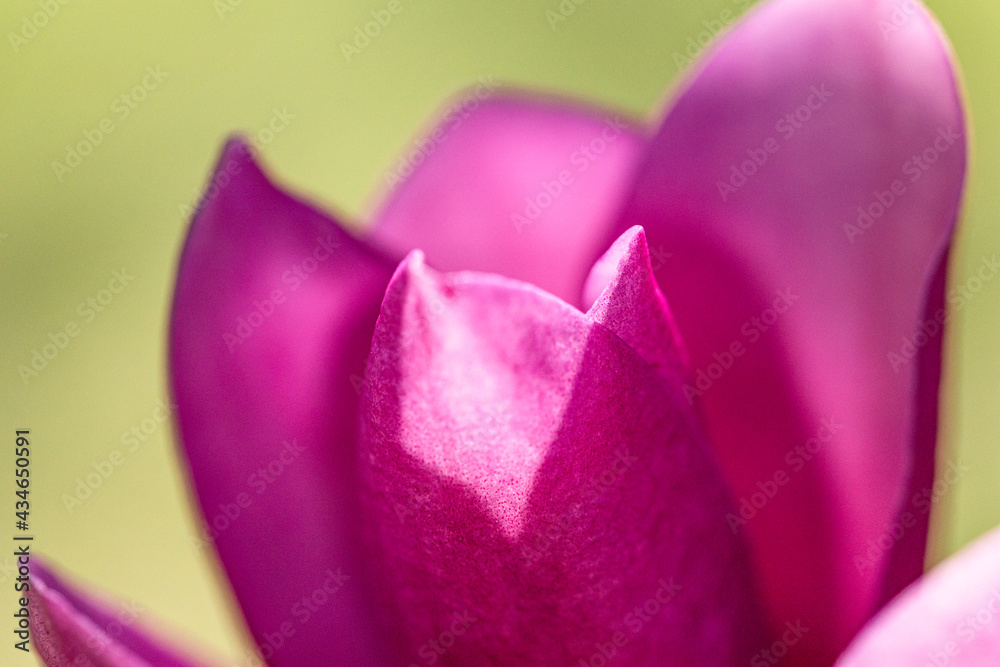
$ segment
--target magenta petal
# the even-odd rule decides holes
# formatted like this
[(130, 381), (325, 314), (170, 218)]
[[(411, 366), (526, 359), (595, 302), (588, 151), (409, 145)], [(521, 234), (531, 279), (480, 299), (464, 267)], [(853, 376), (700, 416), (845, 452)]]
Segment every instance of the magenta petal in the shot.
[(391, 195), (375, 219), (371, 241), (400, 256), (414, 248), (423, 248), (430, 264), (443, 270), (475, 270), (497, 273), (532, 283), (575, 304), (592, 261), (606, 248), (606, 239), (645, 142), (636, 129), (611, 112), (600, 113), (561, 102), (513, 97), (507, 92), (480, 103), (475, 97), (458, 112), (447, 114), (437, 129), (421, 141), (419, 150), (403, 158), (397, 169), (405, 172), (411, 163), (420, 164)]
[(48, 667), (74, 667), (78, 665), (91, 665), (103, 667), (144, 667), (151, 664), (160, 667), (193, 667), (198, 663), (168, 649), (166, 644), (145, 634), (142, 628), (147, 622), (145, 609), (135, 604), (123, 604), (120, 609), (105, 608), (91, 601), (60, 580), (34, 557), (31, 563), (29, 602), (31, 630), (31, 646)]
[(637, 226), (626, 231), (594, 266), (585, 284), (584, 303), (593, 303), (587, 315), (603, 325), (621, 338), (649, 364), (675, 381), (687, 373), (688, 360), (667, 303), (655, 279), (644, 229)]
[[(415, 664), (432, 658), (448, 665), (569, 665), (613, 649), (621, 665), (662, 665), (666, 655), (678, 664), (733, 665), (762, 644), (745, 550), (726, 524), (729, 496), (677, 382), (670, 383), (606, 327), (562, 301), (530, 285), (497, 276), (468, 272), (441, 274), (426, 268), (418, 251), (402, 263), (387, 290), (368, 362), (362, 435), (372, 534), (383, 576), (382, 598), (393, 612), (404, 654)], [(437, 638), (458, 636), (446, 650)]]
[(335, 221), (276, 189), (256, 166), (245, 143), (233, 142), (226, 148), (213, 179), (213, 191), (197, 212), (181, 259), (171, 325), (171, 371), (182, 439), (208, 532), (197, 544), (208, 547), (213, 540), (256, 641), (271, 665), (329, 665), (332, 654), (341, 665), (380, 665), (381, 638), (376, 631), (360, 547), (355, 456), (359, 386), (375, 320), (392, 266), (344, 232)]
[[(692, 359), (691, 395), (699, 395), (710, 435), (743, 508), (741, 515), (755, 551), (773, 628), (801, 619), (814, 630), (796, 649), (816, 664), (829, 663), (882, 601), (920, 573), (927, 517), (910, 505), (911, 492), (930, 483), (939, 372), (935, 364), (906, 360), (925, 317), (927, 292), (954, 230), (966, 163), (965, 125), (950, 52), (938, 27), (919, 4), (887, 0), (774, 0), (759, 7), (721, 42), (679, 94), (655, 139), (617, 229), (643, 225), (651, 245), (672, 253), (657, 274)], [(918, 515), (917, 524), (892, 551), (869, 554), (869, 546), (906, 510)], [(920, 354), (937, 356), (942, 336), (934, 323)], [(860, 219), (859, 206), (878, 218)]]
[(1000, 528), (995, 530), (933, 570), (894, 599), (862, 632), (837, 663), (838, 667), (882, 667), (886, 665), (937, 665), (953, 667), (976, 667), (1000, 664), (1000, 535)]

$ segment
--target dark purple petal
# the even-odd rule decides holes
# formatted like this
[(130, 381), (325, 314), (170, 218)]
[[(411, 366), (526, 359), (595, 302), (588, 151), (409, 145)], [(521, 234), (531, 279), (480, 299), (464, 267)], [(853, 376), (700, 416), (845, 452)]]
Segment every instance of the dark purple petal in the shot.
[(255, 639), (271, 665), (329, 665), (332, 654), (341, 666), (383, 665), (383, 639), (377, 629), (359, 540), (356, 447), (358, 393), (378, 307), (391, 273), (391, 264), (352, 238), (334, 220), (277, 189), (256, 166), (245, 143), (229, 143), (213, 178), (213, 188), (196, 215), (181, 258), (171, 324), (171, 373), (183, 444), (208, 532), (196, 540), (203, 547), (214, 542)]

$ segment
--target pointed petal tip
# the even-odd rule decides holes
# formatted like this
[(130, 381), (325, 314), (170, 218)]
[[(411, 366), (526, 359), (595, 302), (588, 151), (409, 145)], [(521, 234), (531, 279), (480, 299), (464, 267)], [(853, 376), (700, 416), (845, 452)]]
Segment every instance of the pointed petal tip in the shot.
[[(475, 629), (451, 649), (455, 664), (479, 664), (487, 654), (500, 663), (569, 664), (574, 654), (592, 650), (592, 637), (621, 622), (629, 601), (654, 591), (667, 570), (685, 582), (686, 607), (651, 626), (621, 657), (628, 663), (671, 649), (681, 662), (731, 665), (749, 644), (757, 645), (754, 596), (741, 546), (722, 519), (730, 504), (685, 401), (619, 337), (565, 302), (525, 283), (482, 273), (440, 274), (424, 268), (419, 253), (413, 253), (398, 267), (377, 325), (367, 371), (361, 445), (365, 501), (385, 608), (391, 611), (403, 650), (409, 653), (444, 630), (458, 608), (479, 619)], [(602, 474), (640, 460), (659, 473), (586, 490)], [(592, 595), (597, 580), (614, 581), (620, 593)], [(583, 611), (568, 615), (550, 612), (571, 605)], [(614, 532), (593, 534), (593, 526), (615, 526)], [(557, 539), (550, 537), (554, 522), (560, 527)], [(432, 299), (440, 294), (446, 302), (442, 308)], [(705, 538), (704, 549), (691, 546)]]
[(540, 94), (498, 90), (484, 99), (466, 95), (447, 107), (434, 130), (425, 132), (385, 175), (390, 190), (374, 215), (368, 238), (375, 246), (399, 256), (415, 246), (423, 248), (433, 266), (443, 271), (470, 270), (500, 274), (530, 283), (576, 305), (591, 260), (603, 251), (610, 224), (629, 184), (646, 142), (645, 136), (619, 114)]
[(688, 365), (688, 359), (667, 302), (656, 280), (645, 232), (642, 226), (635, 225), (624, 232), (595, 264), (586, 282), (583, 302), (592, 303), (586, 315), (619, 336), (647, 362), (659, 371), (675, 378), (683, 376)]
[(617, 238), (606, 252), (595, 263), (585, 282), (583, 294), (583, 304), (587, 309), (591, 309), (603, 293), (608, 289), (619, 272), (625, 258), (644, 253), (648, 256), (648, 249), (644, 227), (640, 225), (636, 225), (628, 229)]
[(228, 135), (225, 139), (220, 154), (223, 158), (228, 157), (233, 157), (239, 155), (246, 155), (253, 156), (254, 150), (250, 141), (246, 136), (239, 132), (235, 132)]
[(427, 266), (424, 252), (419, 249), (412, 249), (398, 264), (386, 288), (382, 306), (383, 314), (389, 304), (393, 304), (400, 299), (406, 299), (416, 285), (427, 284), (436, 272)]
[[(316, 586), (317, 573), (340, 567), (351, 577), (337, 594), (337, 602), (305, 626), (282, 651), (282, 664), (323, 665), (324, 656), (334, 654), (345, 664), (373, 664), (381, 654), (381, 632), (371, 606), (355, 508), (353, 460), (358, 399), (354, 378), (363, 373), (376, 318), (395, 264), (347, 232), (337, 219), (261, 171), (248, 142), (236, 135), (225, 144), (190, 230), (179, 262), (169, 334), (170, 382), (177, 406), (179, 441), (203, 514), (205, 532), (199, 532), (199, 542), (217, 551), (255, 641), (263, 645), (265, 635), (286, 620), (300, 594)], [(210, 527), (218, 507), (247, 490), (247, 478), (277, 461), (296, 470), (270, 482), (266, 496), (245, 511), (246, 517), (217, 535)], [(280, 526), (302, 536), (290, 545), (275, 538)], [(277, 581), (268, 574), (290, 562), (297, 563)]]
[(94, 600), (64, 581), (39, 556), (33, 555), (31, 561), (31, 586), (28, 590), (31, 628), (33, 632), (32, 644), (43, 662), (48, 665), (102, 665), (108, 667), (132, 667), (139, 664), (160, 665), (164, 667), (191, 667), (197, 663), (168, 647), (170, 643), (144, 631), (145, 619), (138, 616), (144, 610), (133, 603), (115, 615), (109, 607)]
[[(922, 361), (897, 375), (886, 371), (886, 353), (922, 325), (926, 310), (921, 296), (943, 248), (950, 244), (965, 173), (964, 102), (951, 49), (938, 25), (919, 4), (887, 0), (771, 0), (756, 7), (690, 71), (673, 96), (617, 228), (643, 223), (653, 248), (667, 241), (677, 256), (656, 273), (689, 346), (696, 375), (741, 355), (699, 403), (736, 497), (751, 497), (760, 478), (774, 474), (785, 452), (817, 434), (816, 415), (838, 415), (848, 426), (804, 474), (817, 477), (780, 496), (748, 529), (773, 626), (807, 614), (818, 626), (812, 640), (795, 646), (814, 663), (829, 663), (885, 596), (879, 577), (863, 578), (846, 563), (897, 518), (914, 491), (931, 483), (935, 429), (923, 427), (918, 415), (936, 414), (939, 376), (932, 361), (941, 338), (921, 350)], [(919, 576), (924, 550), (925, 518), (881, 557), (897, 583)], [(804, 297), (763, 336), (741, 326), (769, 309), (776, 291), (791, 287)], [(863, 222), (891, 184), (903, 193), (870, 230)], [(914, 162), (925, 154), (936, 163), (912, 181)], [(951, 129), (957, 136), (939, 144), (939, 132)], [(858, 501), (831, 514), (846, 495)]]
[(215, 224), (220, 224), (215, 213), (217, 207), (259, 198), (264, 192), (274, 187), (272, 182), (258, 162), (253, 146), (242, 134), (231, 134), (224, 142), (208, 178), (201, 191), (195, 207), (189, 218), (188, 238), (194, 235), (196, 229), (200, 229)]
[(401, 261), (397, 271), (403, 271), (410, 275), (423, 275), (428, 269), (426, 263), (426, 259), (424, 251), (418, 248), (410, 251)]
[(211, 183), (214, 184), (219, 175), (227, 172), (231, 175), (239, 174), (243, 167), (248, 167), (263, 175), (264, 171), (258, 160), (257, 151), (247, 137), (240, 133), (231, 133), (224, 141), (215, 166)]

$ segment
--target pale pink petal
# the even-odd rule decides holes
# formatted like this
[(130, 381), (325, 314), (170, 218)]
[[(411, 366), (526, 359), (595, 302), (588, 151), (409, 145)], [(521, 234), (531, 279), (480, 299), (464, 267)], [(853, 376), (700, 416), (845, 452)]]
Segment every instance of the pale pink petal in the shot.
[[(702, 407), (709, 434), (745, 513), (734, 523), (751, 537), (775, 637), (788, 621), (812, 628), (787, 661), (828, 664), (884, 600), (919, 574), (926, 532), (926, 513), (892, 546), (865, 565), (868, 549), (911, 505), (912, 492), (931, 483), (941, 327), (930, 324), (917, 361), (901, 358), (918, 352), (904, 345), (924, 324), (926, 299), (939, 304), (943, 280), (934, 280), (954, 229), (966, 162), (965, 126), (952, 55), (938, 26), (918, 3), (889, 0), (774, 0), (763, 4), (723, 39), (680, 90), (655, 139), (616, 229), (643, 225), (652, 248), (669, 256), (656, 273), (692, 359), (692, 380), (686, 393)], [(879, 211), (884, 215), (858, 226), (859, 207)]]
[[(427, 268), (416, 252), (401, 265), (387, 290), (369, 358), (362, 434), (371, 531), (383, 577), (381, 594), (399, 629), (402, 648), (413, 664), (476, 665), (576, 665), (580, 659), (596, 664), (613, 654), (618, 663), (637, 666), (665, 664), (731, 665), (745, 659), (762, 642), (745, 549), (725, 524), (731, 501), (678, 383), (669, 381), (601, 323), (535, 287), (498, 276), (469, 272), (440, 274)], [(609, 300), (654, 301), (656, 297), (612, 289)], [(640, 276), (621, 276), (615, 285), (652, 286)], [(649, 271), (639, 261), (622, 261), (622, 273)]]
[[(568, 103), (497, 92), (482, 101), (471, 95), (459, 99), (458, 110), (446, 113), (440, 123), (394, 166), (392, 174), (406, 173), (375, 217), (371, 242), (399, 256), (419, 246), (425, 252), (429, 263), (443, 270), (475, 270), (493, 272), (532, 283), (576, 304), (582, 285), (594, 259), (608, 246), (605, 239), (646, 141), (628, 121), (611, 112), (599, 112)], [(481, 87), (475, 92), (490, 93)]]
[(277, 189), (256, 166), (246, 145), (237, 141), (229, 144), (217, 168), (208, 197), (197, 212), (181, 258), (171, 322), (171, 374), (184, 450), (208, 532), (192, 539), (199, 548), (216, 547), (256, 641), (271, 665), (329, 665), (333, 654), (340, 665), (381, 665), (384, 640), (377, 630), (360, 542), (355, 462), (358, 394), (372, 331), (392, 265), (345, 233), (334, 220)]
[(837, 667), (882, 667), (886, 665), (903, 665), (947, 667), (982, 667), (1000, 664), (1000, 528), (995, 530), (933, 570), (894, 599), (862, 632), (838, 661)]

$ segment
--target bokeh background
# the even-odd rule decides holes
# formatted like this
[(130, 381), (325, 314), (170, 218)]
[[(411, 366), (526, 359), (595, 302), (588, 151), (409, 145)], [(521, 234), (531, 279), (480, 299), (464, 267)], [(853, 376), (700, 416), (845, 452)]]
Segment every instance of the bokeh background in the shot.
[[(679, 74), (676, 55), (722, 11), (743, 12), (744, 0), (674, 0), (620, 3), (590, 0), (553, 28), (546, 15), (559, 0), (452, 1), (402, 0), (403, 11), (348, 62), (340, 45), (387, 3), (381, 0), (263, 2), (259, 0), (146, 1), (141, 3), (5, 0), (0, 8), (0, 284), (0, 509), (0, 554), (10, 545), (14, 429), (30, 428), (33, 436), (32, 525), (36, 548), (76, 575), (142, 609), (143, 620), (162, 619), (211, 661), (231, 662), (245, 655), (249, 645), (210, 555), (193, 547), (196, 519), (175, 451), (171, 424), (151, 422), (159, 401), (167, 400), (164, 334), (175, 266), (188, 218), (226, 134), (238, 129), (259, 138), (264, 161), (281, 179), (361, 226), (397, 157), (452, 95), (482, 78), (584, 97), (634, 115), (654, 115)], [(957, 316), (948, 334), (942, 456), (956, 457), (971, 469), (935, 509), (932, 560), (940, 560), (1000, 521), (1000, 346), (995, 343), (1000, 314), (1000, 284), (988, 284)], [(964, 73), (973, 123), (972, 167), (962, 230), (951, 275), (968, 276), (984, 256), (1000, 251), (1000, 57), (996, 48), (1000, 11), (997, 0), (928, 1), (951, 37)], [(145, 436), (87, 499), (67, 507), (80, 479), (100, 467), (133, 426)], [(82, 328), (36, 378), (23, 379), (17, 369), (71, 320)], [(107, 118), (115, 128), (70, 172), (57, 174), (52, 165)], [(135, 279), (91, 320), (77, 305), (96, 296), (122, 268)], [(14, 604), (12, 556), (0, 556), (0, 617), (9, 619)], [(11, 647), (8, 625), (1, 625), (0, 665), (36, 664)], [(120, 98), (142, 82), (150, 66), (163, 74), (142, 100)], [(41, 28), (25, 27), (44, 6), (55, 12)], [(280, 114), (279, 132), (259, 134)]]

